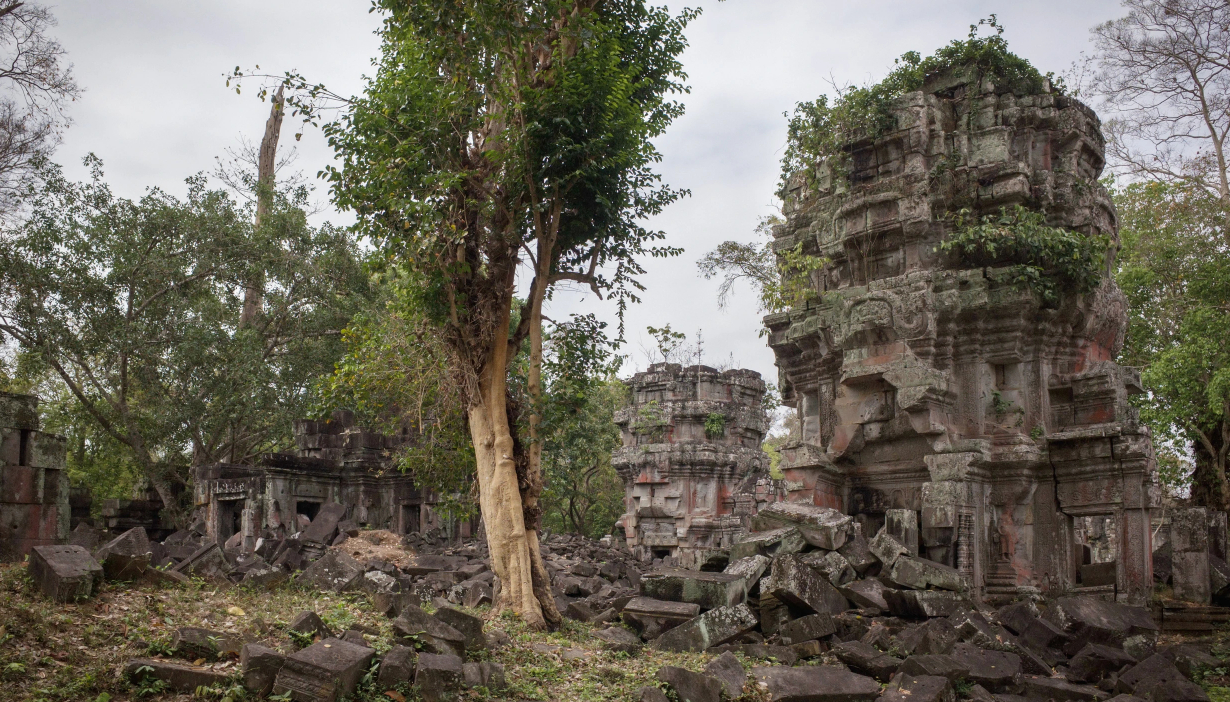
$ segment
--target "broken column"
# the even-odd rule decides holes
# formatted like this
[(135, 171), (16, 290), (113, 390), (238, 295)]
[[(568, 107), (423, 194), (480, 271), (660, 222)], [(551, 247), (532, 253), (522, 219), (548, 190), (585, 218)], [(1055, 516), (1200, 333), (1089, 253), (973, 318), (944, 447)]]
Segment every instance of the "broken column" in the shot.
[(612, 463), (626, 483), (626, 512), (620, 523), (629, 548), (643, 558), (674, 557), (678, 566), (697, 567), (714, 553), (730, 547), (743, 522), (766, 491), (763, 483), (758, 494), (757, 478), (767, 478), (768, 456), (759, 448), (769, 423), (761, 405), (766, 387), (759, 374), (749, 370), (718, 371), (710, 367), (660, 363), (628, 380), (632, 402), (615, 416), (623, 436), (623, 445), (615, 454)]
[(1209, 542), (1209, 518), (1206, 508), (1176, 509), (1171, 518), (1170, 528), (1172, 553), (1172, 580), (1175, 599), (1196, 603), (1205, 604), (1210, 603)]

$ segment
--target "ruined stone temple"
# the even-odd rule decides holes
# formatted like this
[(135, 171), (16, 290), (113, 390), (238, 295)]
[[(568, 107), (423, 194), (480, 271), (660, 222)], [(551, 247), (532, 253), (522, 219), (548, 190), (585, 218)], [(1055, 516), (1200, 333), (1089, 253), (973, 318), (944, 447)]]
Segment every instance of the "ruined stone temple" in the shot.
[(66, 446), (63, 438), (39, 431), (38, 399), (33, 396), (0, 392), (0, 562), (22, 560), (34, 546), (63, 544), (68, 537), (70, 522), (69, 485), (66, 470)]
[(446, 524), (433, 508), (439, 499), (429, 491), (416, 487), (412, 476), (401, 472), (393, 465), (393, 453), (406, 438), (399, 436), (388, 436), (356, 426), (352, 411), (337, 411), (326, 421), (298, 420), (293, 427), (296, 452), (269, 454), (256, 465), (214, 464), (195, 468), (193, 476), (195, 510), (208, 538), (249, 553), (263, 533), (286, 538), (300, 531), (307, 520), (314, 519), (326, 503), (337, 503), (345, 509), (343, 517), (364, 528), (385, 529), (401, 534), (437, 528), (456, 529), (462, 537), (470, 534), (470, 524)]
[(1127, 398), (1140, 390), (1137, 371), (1114, 363), (1126, 328), (1125, 298), (1109, 276), (1090, 294), (1067, 293), (1054, 305), (994, 269), (972, 268), (939, 247), (961, 207), (983, 216), (1017, 204), (1045, 213), (1049, 225), (1117, 239), (1116, 211), (1098, 179), (1103, 169), (1104, 139), (1097, 116), (1084, 104), (1055, 92), (1015, 94), (956, 71), (930, 80), (924, 89), (894, 103), (895, 130), (848, 142), (849, 166), (844, 176), (822, 171), (813, 187), (798, 181), (784, 204), (785, 222), (774, 231), (776, 251), (796, 247), (831, 262), (812, 277), (817, 296), (807, 304), (765, 318), (779, 370), (783, 401), (801, 414), (801, 440), (782, 451), (788, 499), (837, 508), (864, 523), (864, 533), (875, 533), (889, 509), (913, 511), (918, 523), (920, 555), (956, 567), (975, 596), (990, 599), (1039, 592), (1089, 591), (1137, 604), (1145, 602), (1151, 586), (1150, 510), (1158, 500), (1152, 443)]
[(680, 566), (697, 567), (716, 551), (729, 547), (760, 504), (774, 499), (768, 472), (768, 456), (759, 448), (769, 425), (761, 404), (767, 387), (758, 373), (748, 370), (719, 371), (703, 365), (685, 367), (672, 363), (658, 363), (627, 381), (631, 402), (615, 416), (622, 431), (622, 447), (616, 451), (612, 463), (626, 483), (625, 513), (616, 528), (634, 554), (643, 557), (673, 557)]

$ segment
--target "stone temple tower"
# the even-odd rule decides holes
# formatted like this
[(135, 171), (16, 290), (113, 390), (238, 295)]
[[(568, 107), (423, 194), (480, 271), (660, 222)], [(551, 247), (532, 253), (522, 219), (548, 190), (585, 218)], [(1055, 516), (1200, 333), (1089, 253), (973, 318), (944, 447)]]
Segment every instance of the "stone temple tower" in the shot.
[[(784, 223), (775, 232), (776, 251), (796, 247), (831, 261), (811, 279), (818, 295), (805, 305), (765, 318), (779, 371), (784, 403), (799, 410), (803, 436), (782, 453), (789, 498), (834, 507), (856, 516), (872, 534), (889, 509), (914, 510), (921, 530), (920, 555), (957, 567), (977, 597), (995, 599), (1037, 592), (1083, 591), (1143, 604), (1152, 584), (1149, 515), (1157, 499), (1155, 462), (1148, 432), (1127, 399), (1140, 390), (1137, 372), (1114, 363), (1126, 330), (1125, 298), (1107, 274), (1095, 291), (1048, 301), (996, 268), (973, 268), (939, 246), (954, 226), (950, 215), (966, 207), (977, 217), (1019, 205), (1045, 214), (1048, 225), (1110, 238), (1117, 249), (1117, 218), (1109, 195), (1098, 182), (1104, 163), (1104, 138), (1095, 112), (1071, 98), (1048, 90), (1018, 95), (960, 69), (931, 79), (923, 88), (894, 102), (895, 128), (874, 137), (854, 137), (846, 146), (850, 164), (844, 176), (821, 175), (813, 187), (797, 183), (787, 194)], [(1114, 531), (1114, 551), (1098, 552), (1103, 567), (1090, 569), (1085, 523), (1094, 520)]]
[(744, 527), (743, 518), (756, 512), (757, 479), (761, 477), (760, 500), (767, 499), (769, 457), (759, 448), (769, 425), (761, 404), (767, 387), (758, 372), (747, 370), (718, 371), (704, 365), (686, 366), (661, 362), (627, 380), (631, 403), (615, 416), (623, 436), (623, 446), (613, 455), (613, 464), (626, 484), (626, 513), (621, 519), (622, 533), (630, 550), (643, 557), (674, 557), (679, 566), (698, 567), (713, 553), (729, 547)]

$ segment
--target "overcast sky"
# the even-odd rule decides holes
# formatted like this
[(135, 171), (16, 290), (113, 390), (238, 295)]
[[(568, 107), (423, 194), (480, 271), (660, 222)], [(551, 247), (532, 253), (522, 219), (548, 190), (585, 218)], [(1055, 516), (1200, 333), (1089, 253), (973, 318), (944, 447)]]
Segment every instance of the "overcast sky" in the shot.
[[(841, 83), (862, 83), (882, 78), (898, 55), (913, 49), (928, 54), (947, 41), (965, 36), (969, 24), (997, 12), (1011, 48), (1043, 71), (1064, 72), (1089, 46), (1089, 28), (1125, 13), (1116, 0), (1035, 0), (1030, 2), (841, 0), (704, 0), (703, 13), (688, 29), (689, 48), (683, 57), (692, 90), (684, 99), (688, 110), (659, 142), (665, 182), (693, 193), (650, 224), (668, 233), (667, 243), (686, 249), (680, 258), (646, 261), (644, 302), (628, 311), (630, 371), (645, 366), (646, 326), (669, 325), (690, 335), (703, 330), (706, 361), (714, 365), (732, 360), (777, 381), (772, 356), (759, 335), (760, 317), (750, 290), (740, 289), (725, 310), (715, 304), (717, 282), (700, 279), (694, 261), (723, 240), (751, 241), (757, 220), (776, 211), (775, 190), (788, 109), (829, 90), (830, 77)], [(237, 66), (280, 72), (293, 68), (343, 94), (357, 93), (378, 49), (378, 18), (359, 0), (67, 0), (51, 5), (60, 22), (57, 32), (86, 94), (70, 110), (74, 122), (56, 157), (74, 177), (84, 177), (80, 158), (91, 151), (103, 158), (109, 181), (118, 193), (135, 198), (152, 185), (182, 195), (184, 177), (215, 168), (215, 158), (238, 144), (241, 135), (258, 142), (269, 110), (249, 89), (239, 96), (225, 86), (224, 75)], [(614, 308), (579, 290), (558, 293), (547, 315), (560, 319), (572, 312), (593, 311), (614, 324)], [(298, 168), (313, 176), (332, 156), (319, 134), (308, 130), (298, 145)], [(294, 126), (287, 120), (281, 148), (293, 145)], [(352, 221), (346, 213), (326, 212), (322, 215), (340, 223)]]

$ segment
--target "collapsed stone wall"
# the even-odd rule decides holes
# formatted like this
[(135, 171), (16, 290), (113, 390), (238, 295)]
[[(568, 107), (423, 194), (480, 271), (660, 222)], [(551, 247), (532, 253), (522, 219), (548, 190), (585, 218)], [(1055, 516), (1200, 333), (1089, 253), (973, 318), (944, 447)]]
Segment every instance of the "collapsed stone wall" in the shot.
[(63, 544), (68, 537), (71, 513), (66, 465), (66, 445), (62, 437), (39, 431), (38, 398), (34, 396), (0, 392), (0, 562), (21, 560), (36, 546)]
[(636, 556), (643, 559), (672, 558), (678, 565), (697, 567), (713, 554), (729, 547), (759, 505), (775, 499), (774, 483), (768, 478), (769, 458), (760, 448), (769, 424), (761, 404), (767, 387), (758, 373), (748, 370), (721, 371), (702, 365), (684, 367), (679, 364), (659, 363), (625, 381), (630, 391), (630, 404), (615, 415), (622, 432), (622, 446), (615, 454), (612, 463), (626, 483), (626, 511), (616, 528)]
[(789, 497), (861, 516), (873, 534), (890, 508), (918, 514), (922, 550), (957, 569), (982, 597), (1081, 589), (1078, 541), (1093, 534), (1101, 546), (1114, 549), (1112, 595), (1137, 604), (1146, 600), (1151, 583), (1149, 514), (1157, 499), (1155, 462), (1149, 436), (1127, 398), (1140, 390), (1138, 372), (1113, 362), (1123, 343), (1127, 301), (1108, 274), (1091, 294), (1066, 294), (1052, 305), (1001, 269), (972, 268), (939, 246), (954, 226), (950, 215), (966, 207), (976, 217), (1018, 205), (1045, 213), (1048, 224), (1117, 241), (1117, 218), (1110, 196), (1098, 182), (1104, 164), (1104, 139), (1096, 113), (1074, 99), (1054, 92), (1017, 94), (956, 70), (895, 101), (895, 130), (850, 139), (847, 174), (822, 165), (815, 183), (796, 180), (784, 203), (785, 222), (774, 231), (776, 251), (801, 248), (830, 262), (811, 279), (818, 296), (805, 304), (764, 318), (780, 375), (783, 403), (800, 411), (802, 439), (782, 452)]

